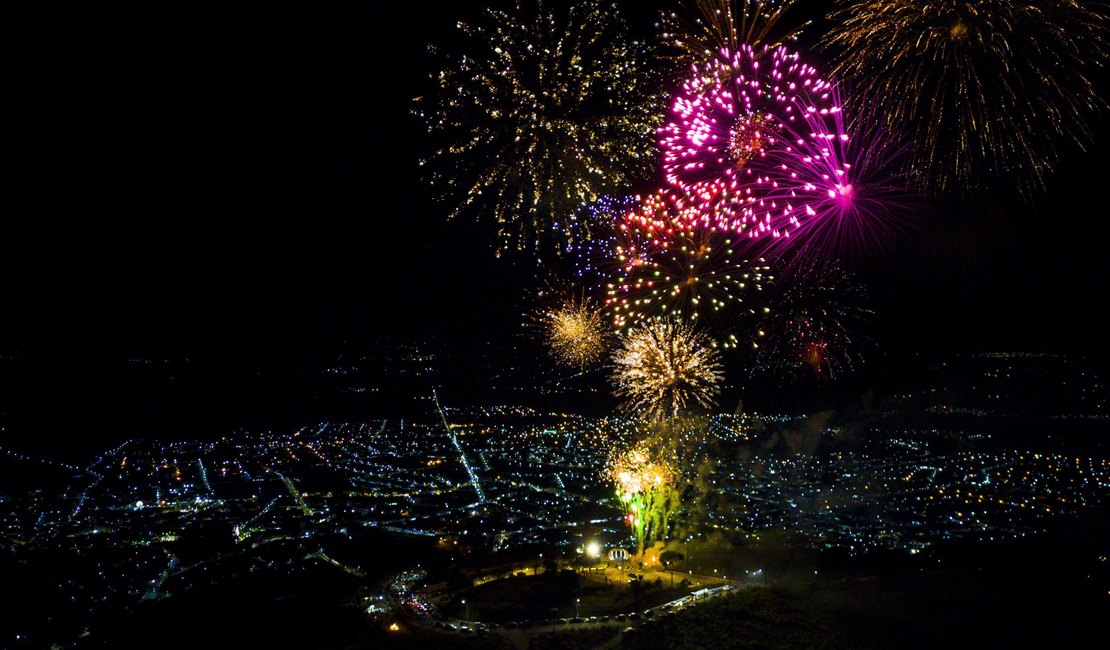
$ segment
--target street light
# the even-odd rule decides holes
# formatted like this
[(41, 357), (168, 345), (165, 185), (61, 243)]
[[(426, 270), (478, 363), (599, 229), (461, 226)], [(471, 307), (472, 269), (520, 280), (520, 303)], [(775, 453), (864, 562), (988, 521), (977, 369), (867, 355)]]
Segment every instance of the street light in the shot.
[(468, 623), (469, 621), (469, 606), (466, 600), (467, 599), (462, 599), (462, 603), (465, 607), (466, 614), (465, 615), (465, 619)]
[(590, 541), (587, 545), (585, 550), (589, 559), (588, 566), (591, 575), (601, 555), (601, 545), (596, 541)]
[(579, 613), (580, 598), (576, 598), (575, 609), (575, 617), (576, 619), (580, 618)]

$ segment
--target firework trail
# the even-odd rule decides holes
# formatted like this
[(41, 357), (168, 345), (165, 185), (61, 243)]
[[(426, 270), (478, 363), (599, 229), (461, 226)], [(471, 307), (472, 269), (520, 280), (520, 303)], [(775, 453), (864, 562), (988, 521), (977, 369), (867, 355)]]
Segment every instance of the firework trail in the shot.
[(637, 556), (642, 556), (646, 542), (665, 536), (667, 515), (673, 504), (673, 489), (676, 482), (677, 472), (670, 454), (651, 449), (651, 445), (642, 442), (613, 457), (607, 469), (608, 477), (615, 485), (620, 504), (625, 511), (625, 522), (629, 525), (637, 544)]
[(1083, 146), (1090, 137), (1084, 118), (1106, 106), (1092, 82), (1092, 72), (1102, 66), (1107, 55), (1105, 3), (1068, 0), (856, 0), (843, 3), (830, 17), (839, 26), (827, 34), (823, 44), (837, 56), (836, 74), (852, 80), (860, 92), (857, 109), (872, 119), (912, 130), (913, 150), (908, 162), (920, 185), (936, 189), (956, 188), (966, 191), (992, 180), (1028, 191), (1039, 186), (1059, 156), (1062, 146)]
[(791, 0), (688, 0), (676, 11), (663, 11), (660, 22), (661, 32), (660, 37), (664, 47), (664, 56), (673, 61), (683, 70), (710, 60), (724, 48), (734, 52), (744, 45), (753, 46), (769, 45), (773, 47), (796, 39), (808, 22), (789, 27), (782, 19), (795, 3)]

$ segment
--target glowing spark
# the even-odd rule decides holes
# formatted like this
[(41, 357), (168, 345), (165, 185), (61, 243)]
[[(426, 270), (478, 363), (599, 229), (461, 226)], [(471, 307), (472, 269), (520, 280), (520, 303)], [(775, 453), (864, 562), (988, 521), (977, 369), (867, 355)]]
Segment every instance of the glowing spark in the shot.
[(827, 34), (824, 45), (838, 56), (837, 74), (858, 84), (860, 103), (854, 108), (869, 117), (892, 125), (913, 125), (911, 168), (922, 184), (933, 188), (957, 187), (966, 191), (992, 180), (1027, 190), (1040, 185), (1067, 142), (1082, 147), (1090, 136), (1083, 117), (1106, 105), (1091, 80), (1107, 55), (1105, 3), (1067, 0), (858, 0), (846, 3), (829, 17), (841, 25)]
[(732, 348), (737, 342), (732, 332), (734, 321), (746, 296), (761, 290), (763, 283), (771, 279), (763, 260), (751, 261), (742, 258), (736, 250), (736, 235), (716, 229), (710, 216), (699, 207), (685, 207), (681, 199), (672, 192), (662, 191), (644, 198), (614, 224), (615, 234), (610, 240), (616, 267), (607, 281), (605, 306), (613, 325), (619, 329), (659, 315), (674, 314), (695, 320), (715, 332), (713, 344)]
[(589, 232), (571, 225), (577, 208), (651, 174), (655, 154), (650, 135), (658, 122), (660, 100), (646, 62), (652, 59), (640, 44), (626, 38), (626, 26), (613, 5), (597, 0), (569, 4), (539, 0), (517, 0), (510, 11), (490, 9), (482, 25), (459, 24), (468, 50), (431, 78), (438, 88), (434, 94), (416, 99), (415, 112), (426, 121), (430, 132), (444, 143), (431, 158), (432, 180), (443, 189), (444, 198), (455, 205), (451, 217), (467, 211), (496, 222), (503, 249), (540, 249), (553, 238), (556, 252), (562, 251), (577, 237), (589, 237)]
[(793, 0), (687, 0), (681, 12), (664, 12), (662, 19), (662, 40), (666, 46), (665, 55), (687, 71), (691, 65), (704, 63), (722, 49), (736, 50), (743, 45), (757, 46), (765, 45), (775, 46), (789, 40), (794, 40), (809, 23), (787, 28), (788, 22), (781, 20), (794, 4)]
[(708, 339), (689, 324), (674, 317), (665, 317), (644, 322), (628, 331), (623, 337), (621, 347), (614, 353), (612, 378), (617, 396), (625, 398), (622, 409), (658, 419), (676, 415), (693, 403), (706, 407), (711, 406), (719, 391), (719, 383), (723, 376), (719, 355), (710, 345)]
[(864, 339), (856, 330), (873, 314), (866, 306), (866, 291), (853, 275), (835, 262), (810, 260), (789, 267), (773, 290), (766, 315), (758, 323), (752, 341), (757, 356), (753, 374), (770, 374), (784, 380), (795, 380), (800, 371), (807, 371), (819, 379), (830, 379), (851, 369), (862, 360), (859, 350)]
[(661, 450), (654, 453), (646, 442), (641, 443), (612, 457), (607, 470), (608, 477), (616, 486), (617, 495), (621, 505), (625, 510), (625, 520), (630, 527), (637, 542), (638, 555), (642, 555), (645, 542), (650, 539), (663, 537), (666, 533), (666, 516), (669, 503), (668, 497), (676, 482), (677, 474), (674, 462)]
[(604, 320), (598, 307), (588, 299), (569, 298), (555, 308), (540, 311), (539, 320), (552, 355), (563, 364), (581, 368), (591, 364), (600, 359), (605, 350), (605, 329)]
[(716, 228), (755, 240), (785, 238), (809, 220), (823, 217), (822, 202), (828, 200), (828, 192), (853, 181), (843, 153), (850, 138), (844, 128), (839, 95), (833, 85), (819, 76), (816, 70), (784, 47), (758, 49), (742, 44), (737, 50), (723, 50), (712, 60), (695, 68), (674, 99), (664, 125), (657, 131), (665, 180), (702, 204), (702, 217), (710, 219)]

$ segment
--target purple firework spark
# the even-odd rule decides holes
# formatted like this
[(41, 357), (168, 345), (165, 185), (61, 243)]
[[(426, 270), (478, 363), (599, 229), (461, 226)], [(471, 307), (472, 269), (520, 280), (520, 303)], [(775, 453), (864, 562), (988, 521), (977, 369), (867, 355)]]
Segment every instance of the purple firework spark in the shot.
[(590, 284), (597, 284), (611, 271), (620, 265), (612, 259), (612, 252), (616, 245), (616, 234), (625, 215), (637, 205), (639, 199), (635, 196), (604, 196), (592, 203), (582, 206), (576, 213), (576, 222), (590, 225), (587, 236), (580, 236), (576, 238), (577, 243), (567, 247), (566, 252), (572, 255), (574, 262), (574, 273), (580, 281)]
[[(825, 176), (842, 179), (821, 193), (807, 197), (807, 219), (801, 220), (789, 237), (767, 238), (758, 247), (758, 255), (780, 259), (790, 251), (806, 250), (808, 255), (833, 259), (884, 258), (904, 240), (920, 208), (920, 198), (911, 188), (911, 177), (904, 172), (902, 161), (910, 150), (905, 139), (884, 125), (868, 119), (855, 119), (847, 130), (843, 123), (843, 113), (838, 113), (832, 120), (834, 130), (823, 133), (830, 147), (826, 155), (801, 162), (802, 173), (811, 177)], [(853, 134), (848, 140), (838, 136), (846, 132)]]
[(816, 69), (802, 62), (798, 54), (781, 46), (754, 48), (745, 45), (734, 51), (724, 49), (709, 63), (691, 68), (693, 73), (674, 99), (665, 124), (658, 131), (666, 181), (706, 205), (717, 220), (716, 227), (741, 233), (752, 239), (787, 237), (805, 221), (821, 217), (823, 212), (840, 211), (855, 198), (845, 152), (849, 137), (845, 131), (840, 99), (833, 85), (818, 75)]

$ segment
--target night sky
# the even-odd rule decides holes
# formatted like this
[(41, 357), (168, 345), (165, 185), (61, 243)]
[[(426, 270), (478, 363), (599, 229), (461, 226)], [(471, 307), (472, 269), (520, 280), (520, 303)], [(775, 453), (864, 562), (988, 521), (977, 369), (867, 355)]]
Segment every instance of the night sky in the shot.
[[(480, 15), (480, 3), (464, 3), (447, 10), (425, 3), (391, 3), (388, 15), (366, 2), (335, 7), (167, 6), (156, 3), (143, 9), (90, 6), (75, 10), (50, 7), (3, 20), (6, 72), (0, 88), (7, 162), (0, 254), (4, 284), (0, 352), (47, 352), (55, 354), (181, 354), (249, 349), (326, 349), (349, 342), (371, 343), (381, 335), (500, 336), (518, 333), (536, 271), (529, 259), (496, 260), (489, 228), (468, 219), (448, 223), (416, 164), (430, 146), (421, 122), (410, 114), (411, 98), (427, 88), (428, 42), (449, 40), (456, 19)], [(1110, 306), (1103, 228), (1108, 132), (1105, 115), (1094, 119), (1095, 141), (1087, 153), (1072, 152), (1031, 205), (1008, 191), (982, 196), (975, 202), (941, 197), (884, 262), (859, 264), (878, 311), (875, 338), (888, 350), (1050, 349), (1102, 356)], [(654, 9), (625, 2), (641, 32), (648, 35)]]
[[(639, 404), (613, 355), (591, 365), (557, 364), (544, 344), (535, 294), (553, 270), (524, 253), (499, 257), (491, 220), (450, 219), (419, 163), (434, 147), (412, 99), (437, 88), (429, 78), (444, 62), (428, 45), (459, 46), (458, 23), (515, 0), (432, 2), (153, 2), (26, 3), (0, 13), (0, 148), (6, 161), (0, 187), (0, 586), (22, 598), (0, 627), (0, 647), (149, 647), (151, 637), (167, 647), (392, 647), (499, 647), (498, 632), (464, 637), (455, 623), (509, 619), (512, 638), (542, 646), (651, 643), (845, 647), (1023, 647), (1104, 632), (1108, 570), (1106, 362), (1110, 361), (1110, 258), (1107, 254), (1110, 111), (1091, 116), (1087, 150), (1062, 143), (1061, 163), (1032, 198), (1002, 184), (975, 194), (922, 197), (913, 220), (877, 254), (843, 261), (867, 287), (874, 318), (850, 334), (865, 363), (831, 373), (841, 338), (791, 323), (796, 352), (782, 368), (759, 368), (747, 340), (718, 366), (707, 353), (681, 367), (634, 360), (649, 371)], [(616, 0), (638, 39), (654, 39), (656, 16), (678, 0)], [(812, 49), (832, 0), (796, 2), (815, 22), (797, 48), (820, 70), (831, 55)], [(719, 576), (742, 592), (706, 605), (653, 606), (694, 589), (697, 602)], [(640, 556), (579, 578), (566, 568), (597, 565), (647, 532)], [(572, 612), (601, 623), (555, 629)], [(659, 173), (629, 193), (649, 194), (662, 185)], [(982, 355), (978, 352), (1051, 352), (1067, 356)], [(665, 553), (679, 549), (687, 581)], [(733, 125), (763, 122), (750, 112)]]

